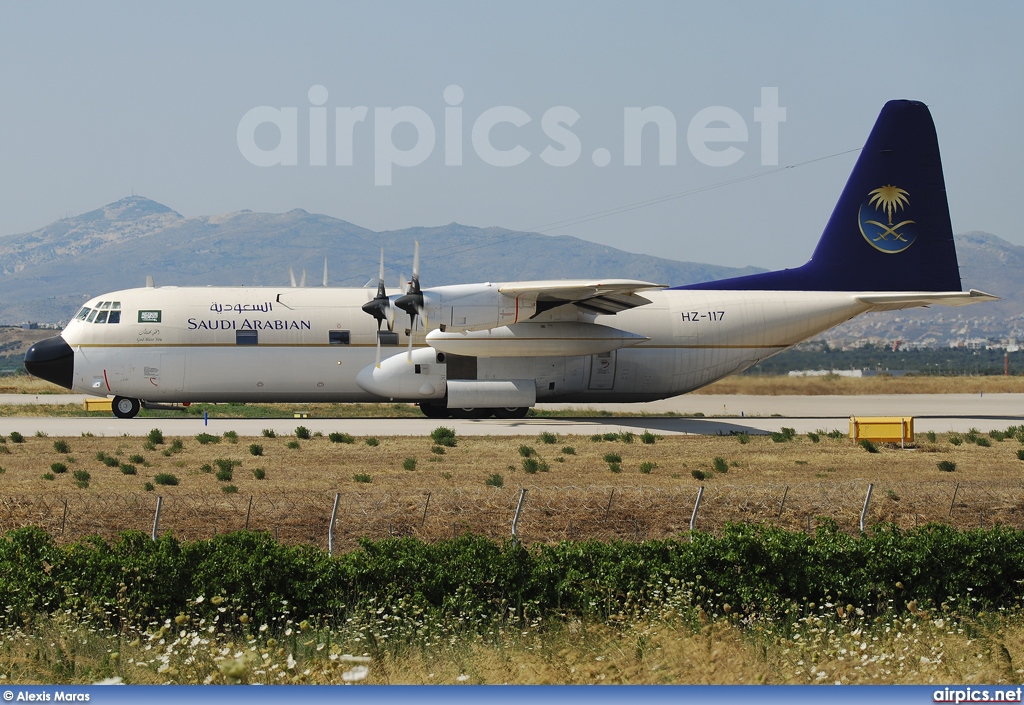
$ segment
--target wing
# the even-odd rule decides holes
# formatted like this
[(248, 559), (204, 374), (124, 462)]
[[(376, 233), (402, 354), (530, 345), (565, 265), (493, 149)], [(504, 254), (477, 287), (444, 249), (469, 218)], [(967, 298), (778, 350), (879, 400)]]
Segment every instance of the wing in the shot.
[(499, 285), (500, 294), (517, 298), (521, 301), (537, 301), (537, 314), (564, 305), (571, 304), (586, 312), (604, 315), (612, 315), (624, 310), (649, 304), (650, 300), (635, 292), (665, 288), (664, 285), (635, 280), (613, 279), (603, 280), (562, 280), (519, 282), (507, 283)]

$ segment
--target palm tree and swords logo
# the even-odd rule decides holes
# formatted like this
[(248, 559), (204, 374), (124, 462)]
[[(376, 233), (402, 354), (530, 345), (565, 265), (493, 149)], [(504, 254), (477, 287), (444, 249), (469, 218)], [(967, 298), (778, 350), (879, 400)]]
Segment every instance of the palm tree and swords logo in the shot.
[[(905, 190), (892, 185), (886, 185), (870, 191), (868, 201), (860, 206), (858, 217), (860, 230), (866, 241), (878, 250), (888, 254), (900, 253), (910, 247), (916, 239), (917, 234), (914, 220), (904, 220), (894, 223), (894, 218), (909, 205), (909, 193)], [(883, 213), (887, 222), (879, 219)]]

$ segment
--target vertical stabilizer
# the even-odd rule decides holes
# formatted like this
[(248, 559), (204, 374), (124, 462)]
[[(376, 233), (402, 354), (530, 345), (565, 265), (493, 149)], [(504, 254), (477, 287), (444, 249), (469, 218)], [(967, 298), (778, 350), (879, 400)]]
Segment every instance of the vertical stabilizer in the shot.
[(917, 101), (898, 100), (888, 102), (883, 108), (809, 262), (798, 268), (685, 286), (680, 289), (854, 291), (960, 291), (961, 285), (935, 128), (927, 106)]

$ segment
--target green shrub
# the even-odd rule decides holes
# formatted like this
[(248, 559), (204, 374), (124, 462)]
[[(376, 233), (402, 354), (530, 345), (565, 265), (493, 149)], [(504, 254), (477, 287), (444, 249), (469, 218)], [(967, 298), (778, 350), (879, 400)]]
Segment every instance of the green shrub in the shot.
[(137, 471), (135, 465), (125, 463), (120, 465), (120, 470), (122, 474), (129, 475), (136, 475)]
[(549, 472), (549, 466), (546, 462), (542, 460), (538, 462), (538, 468), (539, 472)]
[(50, 481), (55, 480), (55, 476), (52, 472), (47, 472), (42, 475), (42, 479)]
[(417, 462), (415, 458), (411, 457), (408, 457), (403, 460), (403, 469), (408, 471), (412, 471), (416, 469)]
[(637, 436), (633, 432), (624, 432), (619, 434), (620, 439), (623, 443), (632, 444)]
[(50, 465), (51, 471), (55, 474), (63, 474), (67, 472), (68, 468), (64, 463), (56, 462)]
[(656, 463), (652, 462), (642, 462), (639, 467), (639, 471), (643, 474), (649, 474), (658, 467)]
[(210, 444), (216, 444), (220, 442), (221, 438), (215, 435), (203, 432), (197, 435), (196, 439), (199, 443), (203, 445)]
[(276, 432), (272, 429), (262, 429), (262, 436), (268, 438), (274, 438), (277, 436)]
[(959, 446), (964, 441), (961, 437), (953, 433), (949, 438), (949, 443), (955, 446)]
[(446, 453), (446, 449), (444, 447), (436, 445), (431, 446), (431, 453), (438, 455), (443, 455)]
[(447, 447), (456, 447), (457, 443), (455, 430), (447, 427), (437, 427), (431, 432), (430, 436), (435, 445)]
[(1016, 451), (1016, 455), (1018, 459), (1024, 461), (1024, 449), (1020, 449)]
[(379, 440), (375, 437), (368, 437), (364, 440), (368, 446), (375, 447), (379, 446)]
[(253, 443), (255, 444), (250, 444), (249, 449), (250, 454), (254, 456), (263, 456), (264, 449), (262, 445)]
[(212, 473), (213, 469), (211, 465), (209, 464), (202, 464), (200, 467), (200, 471), (207, 474)]
[(606, 433), (601, 437), (606, 441), (618, 441), (620, 437), (618, 433)]
[(154, 486), (152, 482), (145, 482), (143, 487), (145, 491), (149, 492), (155, 490)]
[(147, 440), (143, 445), (144, 450), (151, 451), (152, 451), (156, 450), (156, 446), (152, 442)]
[(646, 430), (640, 437), (643, 444), (653, 445), (657, 442), (658, 436)]
[(537, 459), (532, 457), (524, 457), (522, 460), (522, 467), (523, 471), (529, 474), (535, 474), (539, 468), (539, 463)]
[(870, 440), (866, 439), (862, 439), (859, 444), (863, 449), (869, 453), (879, 453), (878, 448)]
[(926, 437), (929, 442), (933, 443), (937, 442), (937, 436), (935, 432), (933, 431), (929, 431), (926, 433)]
[(286, 443), (286, 447), (290, 449), (298, 449), (301, 447), (299, 442), (296, 440), (291, 440)]
[(230, 468), (228, 469), (219, 469), (216, 473), (216, 478), (218, 481), (227, 482), (231, 481), (233, 478), (233, 472)]
[(221, 487), (222, 492), (229, 494), (238, 493), (238, 487), (232, 484), (233, 485), (225, 485)]
[(353, 475), (353, 480), (358, 483), (371, 483), (372, 481), (370, 474), (360, 473), (362, 474), (357, 474)]
[(184, 449), (184, 445), (182, 439), (174, 439), (171, 443), (169, 448), (164, 451), (165, 453), (170, 454), (179, 453)]
[(603, 440), (603, 436), (600, 434), (595, 434), (590, 437), (590, 441), (593, 442), (599, 442)]
[(12, 431), (9, 436), (12, 443), (16, 444), (20, 444), (24, 442), (24, 437), (20, 433), (16, 431)]
[(964, 436), (965, 440), (970, 443), (975, 443), (980, 435), (980, 431), (976, 428), (972, 427)]
[(608, 453), (603, 456), (603, 460), (607, 463), (621, 463), (622, 461), (621, 455), (614, 453)]
[(224, 432), (223, 437), (229, 442), (234, 444), (238, 442), (238, 435), (235, 431), (232, 430)]
[(561, 448), (561, 453), (565, 455), (575, 455), (576, 453), (575, 448), (570, 446)]
[(159, 485), (174, 486), (179, 484), (179, 480), (175, 475), (168, 473), (159, 473), (154, 478), (154, 482)]
[(334, 443), (339, 443), (350, 444), (354, 443), (354, 437), (347, 433), (341, 433), (333, 432), (329, 434), (329, 440)]
[(70, 448), (68, 442), (62, 439), (54, 440), (53, 444), (54, 450), (58, 453), (66, 454), (70, 452)]
[(161, 429), (157, 428), (152, 428), (147, 435), (147, 440), (151, 443), (155, 445), (164, 444), (164, 437)]
[(225, 470), (230, 471), (234, 468), (239, 466), (243, 463), (239, 460), (219, 458), (214, 460), (214, 464), (221, 470)]
[(770, 435), (772, 441), (776, 443), (782, 443), (787, 442), (791, 440), (785, 433), (779, 432), (771, 432)]
[(107, 466), (112, 468), (119, 467), (120, 463), (119, 459), (115, 457), (111, 456), (106, 456), (103, 460), (103, 464)]
[(146, 461), (143, 456), (138, 454), (134, 454), (129, 457), (129, 462), (136, 464), (142, 464)]
[(622, 472), (622, 468), (620, 463), (616, 462), (611, 462), (607, 465), (609, 465), (609, 470), (613, 473), (617, 474)]
[(10, 452), (9, 448), (5, 445), (0, 445), (0, 454), (10, 454)]
[(263, 480), (266, 476), (266, 471), (262, 468), (254, 468), (253, 471), (254, 478), (257, 480)]
[(520, 445), (518, 449), (519, 455), (524, 458), (528, 458), (534, 455), (535, 451), (532, 447), (524, 445)]
[(978, 437), (975, 441), (976, 445), (982, 447), (991, 447), (991, 442), (988, 438), (982, 437)]
[(555, 444), (557, 441), (557, 435), (553, 433), (547, 432), (543, 432), (539, 434), (539, 439), (542, 443), (547, 444)]
[(704, 471), (697, 469), (690, 471), (693, 478), (699, 481), (705, 480), (707, 476)]
[(834, 440), (838, 440), (843, 438), (847, 435), (844, 432), (838, 429), (834, 429), (826, 434), (830, 439)]
[(307, 440), (311, 438), (311, 431), (307, 427), (299, 425), (295, 430), (295, 434), (296, 438), (300, 439)]
[(745, 432), (741, 432), (736, 434), (737, 439), (740, 444), (748, 444), (750, 441), (750, 437), (749, 433)]
[(493, 487), (498, 488), (502, 487), (504, 483), (503, 478), (500, 474), (495, 473), (489, 476), (485, 481), (485, 485)]
[(37, 430), (35, 434), (34, 433), (35, 437), (39, 438), (43, 438), (48, 437), (47, 433), (41, 430)]
[(715, 472), (722, 473), (728, 473), (728, 464), (723, 458), (719, 457), (715, 457), (713, 460), (712, 467)]
[(938, 462), (937, 466), (940, 471), (947, 472), (954, 472), (956, 468), (955, 462), (945, 460)]
[(808, 439), (813, 443), (820, 443), (820, 435), (815, 432), (808, 432), (807, 435)]
[(74, 479), (79, 482), (89, 482), (91, 478), (90, 473), (84, 470), (76, 470), (73, 474)]

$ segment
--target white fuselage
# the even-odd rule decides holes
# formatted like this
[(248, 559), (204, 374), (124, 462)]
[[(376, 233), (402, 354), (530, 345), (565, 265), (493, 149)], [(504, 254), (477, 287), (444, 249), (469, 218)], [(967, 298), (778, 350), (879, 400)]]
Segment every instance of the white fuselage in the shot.
[[(448, 379), (481, 381), (533, 380), (536, 401), (604, 402), (653, 400), (691, 391), (735, 372), (872, 308), (849, 292), (814, 292), (645, 290), (650, 303), (612, 315), (581, 315), (567, 323), (565, 311), (547, 312), (505, 330), (507, 342), (481, 338), (502, 332), (442, 336), (437, 349), (447, 351), (447, 357), (427, 346), (422, 328), (414, 331), (415, 364), (406, 363), (408, 316), (399, 311), (393, 326), (398, 338), (380, 349), (384, 363), (377, 369), (377, 322), (359, 308), (373, 297), (373, 290), (344, 288), (192, 287), (149, 287), (105, 294), (87, 303), (85, 308), (111, 310), (117, 303), (120, 321), (112, 324), (73, 319), (61, 335), (74, 351), (73, 390), (101, 396), (116, 395), (157, 402), (316, 402), (417, 401), (443, 398)], [(365, 381), (381, 370), (406, 378), (406, 383), (376, 385)], [(601, 330), (601, 335), (587, 337), (585, 330)], [(530, 329), (544, 335), (524, 335)]]

